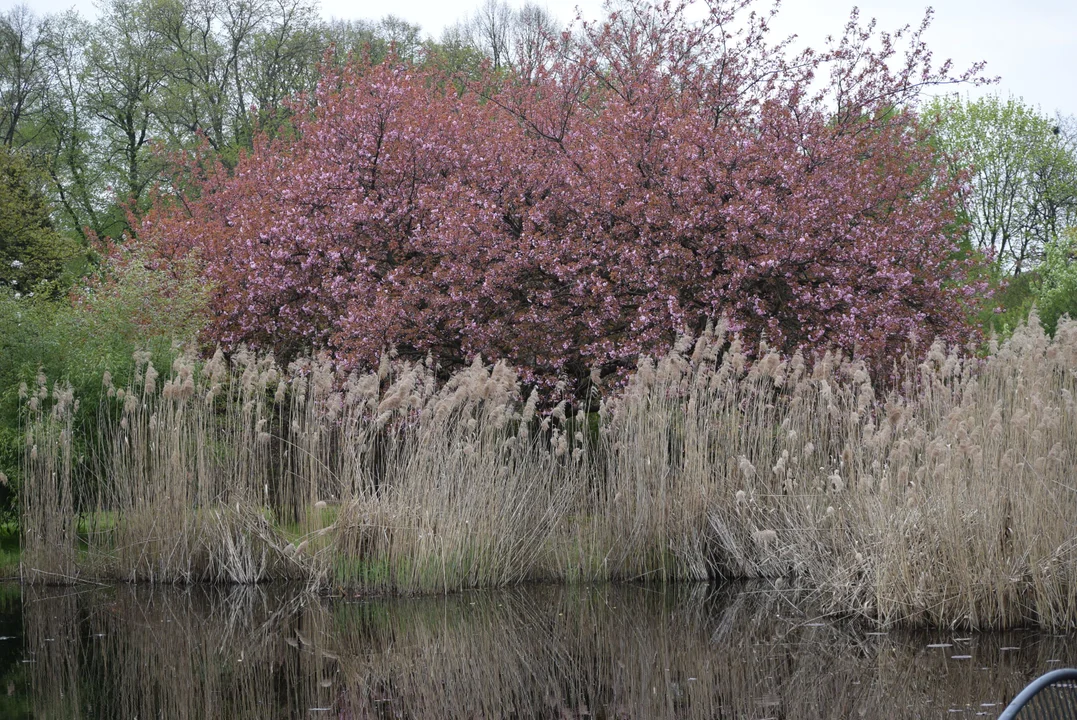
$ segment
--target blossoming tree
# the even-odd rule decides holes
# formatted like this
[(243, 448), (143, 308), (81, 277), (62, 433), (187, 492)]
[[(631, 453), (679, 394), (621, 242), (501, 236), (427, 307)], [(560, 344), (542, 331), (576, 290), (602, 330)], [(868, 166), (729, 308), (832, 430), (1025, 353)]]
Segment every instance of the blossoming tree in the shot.
[(928, 84), (975, 79), (978, 67), (954, 78), (947, 63), (937, 69), (918, 29), (886, 34), (852, 17), (843, 36), (824, 51), (792, 54), (787, 43), (770, 44), (766, 16), (748, 12), (751, 1), (710, 0), (704, 19), (688, 21), (685, 6), (631, 1), (599, 23), (553, 38), (534, 62), (509, 74), (492, 71), (466, 87), (422, 65), (394, 62), (327, 67), (314, 100), (298, 107), (295, 135), (259, 142), (232, 172), (209, 171), (196, 197), (150, 215), (141, 231), (167, 256), (198, 248), (215, 287), (211, 339), (227, 345), (245, 343), (287, 354), (324, 348), (345, 364), (372, 364), (389, 345), (408, 355), (434, 354), (445, 366), (459, 365), (475, 353), (510, 360), (530, 379), (585, 378), (595, 366), (607, 374), (631, 365), (640, 352), (663, 352), (683, 331), (698, 332), (709, 321), (725, 315), (735, 330), (788, 352), (834, 347), (863, 356), (882, 368), (915, 328), (919, 336), (963, 340), (972, 332), (965, 318), (978, 290), (956, 252), (952, 229), (958, 185), (932, 147), (914, 109), (918, 90)]

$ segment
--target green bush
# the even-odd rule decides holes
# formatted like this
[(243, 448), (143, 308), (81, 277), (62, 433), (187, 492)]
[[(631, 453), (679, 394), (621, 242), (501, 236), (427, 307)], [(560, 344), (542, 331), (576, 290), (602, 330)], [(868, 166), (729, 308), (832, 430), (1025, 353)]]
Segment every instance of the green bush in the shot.
[(1060, 318), (1065, 314), (1077, 319), (1077, 228), (1068, 228), (1060, 237), (1045, 248), (1045, 259), (1040, 269), (1040, 281), (1036, 298), (1041, 321), (1046, 331), (1053, 336)]
[(0, 487), (0, 509), (11, 512), (20, 478), (19, 461), (23, 446), (18, 424), (21, 410), (20, 386), (34, 387), (41, 373), (51, 382), (62, 380), (71, 384), (81, 405), (76, 417), (76, 455), (87, 455), (89, 439), (96, 435), (97, 410), (102, 390), (102, 376), (107, 370), (119, 385), (126, 384), (134, 369), (133, 353), (138, 350), (149, 350), (157, 367), (168, 367), (181, 344), (194, 342), (205, 320), (205, 299), (207, 290), (191, 266), (179, 266), (168, 272), (154, 270), (139, 250), (117, 250), (103, 263), (101, 273), (71, 298), (42, 295), (18, 295), (9, 289), (0, 292), (0, 471), (9, 478), (9, 485)]
[(985, 336), (995, 334), (1000, 340), (1009, 337), (1013, 331), (1028, 319), (1031, 310), (1036, 301), (1036, 295), (1040, 282), (1040, 274), (1037, 270), (1022, 273), (1016, 276), (989, 278), (989, 284), (992, 301), (988, 307), (981, 311), (979, 320)]

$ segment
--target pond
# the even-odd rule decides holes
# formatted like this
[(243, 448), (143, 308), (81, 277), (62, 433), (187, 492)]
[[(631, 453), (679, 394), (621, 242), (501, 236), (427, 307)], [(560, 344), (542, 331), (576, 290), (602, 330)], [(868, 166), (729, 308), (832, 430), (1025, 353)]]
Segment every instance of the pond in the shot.
[(220, 587), (154, 588), (146, 586), (2, 587), (0, 603), (0, 718), (551, 718), (863, 718), (996, 717), (1008, 699), (1037, 674), (1077, 663), (1077, 637), (1029, 631), (984, 634), (893, 631), (881, 634), (859, 624), (810, 617), (774, 590), (760, 586), (685, 584), (657, 588), (631, 585), (533, 586), (432, 597), (380, 599), (314, 596), (282, 585)]

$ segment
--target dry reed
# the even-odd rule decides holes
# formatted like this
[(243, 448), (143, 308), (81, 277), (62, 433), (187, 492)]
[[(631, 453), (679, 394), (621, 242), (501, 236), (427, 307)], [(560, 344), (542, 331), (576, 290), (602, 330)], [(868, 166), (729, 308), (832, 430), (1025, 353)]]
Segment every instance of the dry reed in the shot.
[(738, 340), (719, 328), (681, 343), (658, 363), (644, 357), (622, 391), (602, 403), (596, 415), (567, 415), (564, 404), (538, 415), (535, 394), (523, 398), (516, 373), (502, 364), (475, 363), (439, 385), (430, 363), (384, 362), (377, 372), (342, 376), (322, 361), (302, 361), (282, 370), (268, 357), (216, 355), (204, 365), (182, 356), (165, 379), (141, 356), (134, 384), (108, 390), (107, 434), (99, 441), (97, 493), (81, 510), (84, 549), (78, 550), (69, 486), (71, 429), (62, 408), (74, 401), (60, 389), (47, 412), (44, 380), (33, 397), (23, 514), (25, 575), (38, 581), (83, 575), (164, 582), (215, 581), (249, 583), (272, 578), (302, 579), (312, 587), (410, 593), (505, 585), (528, 580), (782, 578), (832, 612), (867, 617), (879, 623), (1002, 628), (1025, 624), (1077, 627), (1077, 493), (1072, 476), (1077, 450), (1077, 323), (1062, 321), (1053, 340), (1043, 334), (1035, 318), (984, 359), (935, 344), (921, 364), (905, 363), (901, 385), (880, 397), (862, 364), (834, 356), (781, 358), (763, 345), (750, 365)]

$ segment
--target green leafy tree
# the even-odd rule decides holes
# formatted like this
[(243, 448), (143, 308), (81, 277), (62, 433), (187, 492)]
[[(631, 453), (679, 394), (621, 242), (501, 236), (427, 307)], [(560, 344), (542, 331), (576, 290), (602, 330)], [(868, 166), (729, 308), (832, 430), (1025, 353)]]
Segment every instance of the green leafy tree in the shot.
[(144, 211), (151, 201), (149, 189), (159, 182), (167, 184), (171, 167), (167, 150), (187, 150), (205, 143), (229, 165), (243, 148), (249, 148), (257, 126), (269, 132), (288, 117), (281, 111), (289, 97), (313, 90), (317, 81), (317, 67), (327, 45), (325, 28), (311, 0), (200, 0), (191, 3), (172, 0), (103, 0), (96, 19), (89, 20), (72, 11), (39, 19), (23, 7), (0, 15), (0, 143), (28, 149), (48, 172), (51, 198), (64, 231), (74, 235), (116, 238), (133, 233), (128, 218)]
[(166, 73), (155, 112), (169, 146), (187, 148), (205, 141), (228, 166), (234, 165), (240, 150), (251, 147), (255, 119), (277, 109), (258, 106), (259, 102), (278, 103), (288, 95), (314, 88), (316, 64), (324, 48), (314, 7), (309, 0), (200, 0), (191, 3), (178, 0), (139, 0), (147, 22), (162, 43), (160, 58)]
[(462, 92), (468, 83), (480, 80), (482, 76), (482, 66), (485, 56), (471, 41), (468, 28), (465, 24), (458, 23), (443, 30), (440, 40), (436, 41), (430, 40), (426, 43), (424, 50), (424, 64), (441, 72), (446, 76), (455, 79), (457, 92)]
[(78, 255), (78, 246), (53, 228), (44, 188), (45, 184), (43, 176), (32, 168), (20, 154), (7, 148), (0, 148), (0, 287), (9, 294), (21, 296), (42, 292), (56, 294), (65, 289), (61, 278)]
[[(116, 201), (134, 203), (135, 209), (148, 188), (160, 175), (162, 162), (152, 154), (152, 142), (155, 130), (153, 114), (156, 97), (165, 79), (165, 70), (159, 58), (163, 50), (163, 43), (145, 18), (143, 7), (130, 0), (112, 0), (96, 24), (85, 53), (85, 106), (96, 122), (95, 139), (98, 145), (98, 159), (106, 173), (113, 207)], [(119, 229), (123, 232), (130, 232), (125, 222)], [(117, 236), (114, 227), (108, 235)]]
[(50, 81), (42, 111), (40, 132), (36, 134), (31, 149), (47, 170), (50, 181), (50, 194), (62, 229), (67, 233), (88, 240), (86, 229), (100, 237), (121, 233), (123, 223), (114, 223), (106, 208), (110, 195), (104, 191), (109, 182), (106, 163), (101, 161), (99, 127), (97, 120), (88, 106), (87, 48), (95, 29), (72, 11), (52, 20), (49, 51), (46, 55), (46, 66)]
[(1040, 280), (1037, 297), (1041, 322), (1048, 333), (1053, 335), (1059, 320), (1063, 315), (1068, 315), (1072, 318), (1077, 318), (1077, 227), (1067, 229), (1058, 239), (1047, 245), (1044, 262), (1039, 270)]
[(1000, 276), (1016, 275), (1035, 268), (1043, 258), (1044, 249), (1059, 236), (1062, 229), (1077, 222), (1077, 153), (1073, 142), (1061, 129), (1058, 121), (1044, 116), (1016, 99), (1003, 100), (990, 96), (975, 101), (947, 98), (936, 99), (926, 110), (926, 115), (936, 115), (935, 142), (950, 155), (954, 174), (969, 170), (970, 175), (961, 197), (962, 211), (968, 223), (971, 248), (993, 257), (995, 270)]
[(247, 116), (245, 130), (248, 135), (253, 131), (252, 121), (256, 119), (258, 127), (272, 135), (288, 118), (289, 114), (284, 107), (288, 99), (313, 90), (317, 85), (318, 67), (327, 45), (324, 37), (323, 26), (314, 5), (303, 0), (279, 0), (274, 13), (267, 22), (254, 33), (244, 55), (244, 76), (241, 86), (245, 94), (241, 101), (248, 108), (256, 108), (257, 118)]

